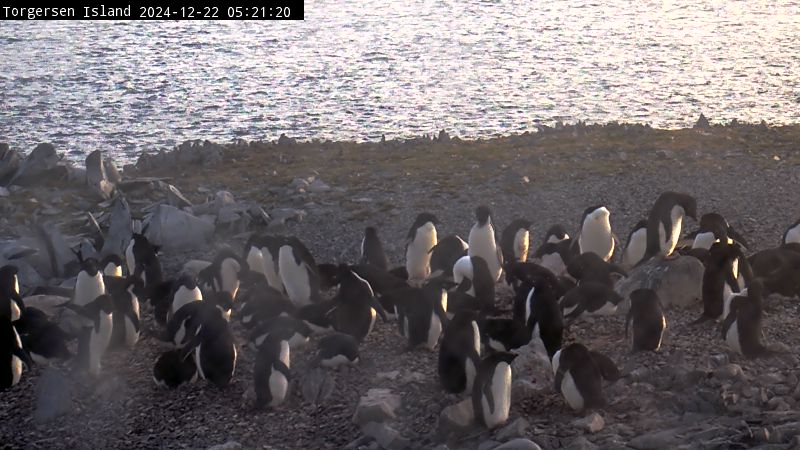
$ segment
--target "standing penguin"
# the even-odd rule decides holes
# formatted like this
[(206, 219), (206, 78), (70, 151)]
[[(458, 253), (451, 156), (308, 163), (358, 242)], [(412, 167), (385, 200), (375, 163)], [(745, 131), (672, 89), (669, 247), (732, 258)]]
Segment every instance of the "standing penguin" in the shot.
[(729, 286), (733, 292), (739, 292), (738, 283), (732, 271), (733, 261), (743, 256), (741, 251), (737, 245), (724, 242), (717, 242), (712, 245), (707, 256), (702, 286), (702, 296), (704, 309), (702, 316), (692, 323), (696, 324), (711, 320), (722, 320), (724, 312), (725, 286)]
[(454, 276), (454, 281), (458, 286), (458, 291), (467, 293), (475, 298), (478, 308), (484, 311), (488, 311), (494, 308), (495, 296), (496, 291), (495, 286), (495, 280), (486, 261), (481, 256), (465, 256), (458, 260), (454, 266), (453, 270)]
[(269, 335), (260, 347), (257, 355), (253, 374), (257, 408), (275, 407), (283, 403), (287, 396), (291, 377), (289, 368), (290, 364), (290, 347), (285, 335), (277, 333)]
[(4, 316), (0, 316), (0, 392), (17, 384), (20, 380), (23, 369), (23, 361), (29, 369), (33, 364), (27, 352), (23, 349), (21, 340), (10, 319)]
[(194, 382), (198, 376), (195, 362), (190, 358), (181, 359), (181, 349), (175, 349), (163, 353), (157, 359), (154, 365), (153, 372), (153, 380), (159, 386), (165, 388), (176, 388), (186, 383)]
[(214, 313), (206, 313), (194, 318), (199, 323), (196, 333), (189, 343), (183, 348), (181, 356), (184, 361), (188, 356), (193, 355), (198, 372), (201, 377), (222, 388), (228, 385), (234, 373), (237, 357), (237, 351), (234, 338), (231, 332), (228, 321), (220, 314)]
[(398, 313), (398, 324), (401, 334), (408, 338), (408, 350), (413, 349), (420, 345), (424, 345), (428, 350), (433, 351), (436, 346), (448, 320), (446, 315), (448, 294), (444, 287), (444, 280), (432, 279), (421, 288), (412, 288), (414, 294), (405, 296), (405, 301), (397, 305)]
[(529, 229), (533, 223), (526, 219), (516, 219), (509, 224), (503, 231), (501, 235), (501, 247), (503, 254), (504, 261), (513, 261), (526, 262), (528, 255), (530, 236)]
[(604, 355), (590, 350), (580, 343), (573, 343), (555, 353), (552, 359), (552, 366), (555, 377), (555, 390), (562, 394), (569, 406), (576, 411), (605, 406), (605, 401), (602, 395), (602, 380), (615, 381), (621, 376), (614, 362)]
[(642, 219), (635, 225), (628, 236), (624, 252), (622, 258), (622, 266), (626, 269), (630, 269), (637, 265), (642, 259), (644, 257), (647, 245), (647, 220)]
[[(173, 285), (171, 294), (168, 300), (166, 313), (164, 322), (169, 320), (179, 309), (188, 303), (203, 300), (202, 293), (194, 278), (188, 274), (183, 274), (177, 279)], [(156, 310), (156, 317), (158, 320), (160, 309), (157, 305)]]
[(298, 308), (318, 301), (320, 293), (320, 276), (314, 258), (304, 244), (297, 238), (293, 236), (286, 239), (279, 251), (279, 273), (289, 298)]
[(104, 257), (100, 263), (103, 274), (107, 276), (118, 277), (122, 277), (123, 273), (122, 270), (122, 266), (123, 262), (121, 257), (115, 254), (111, 254)]
[(111, 347), (121, 347), (132, 348), (138, 342), (140, 333), (140, 306), (138, 298), (134, 291), (138, 287), (142, 286), (141, 279), (135, 276), (130, 276), (125, 279), (120, 279), (121, 282), (116, 282), (109, 285), (109, 293), (113, 302), (113, 322), (111, 342)]
[(438, 242), (430, 251), (431, 255), (430, 259), (431, 277), (442, 276), (446, 278), (453, 278), (453, 268), (456, 262), (461, 258), (467, 255), (468, 245), (462, 238), (454, 234), (447, 236)]
[(250, 270), (246, 262), (239, 257), (236, 253), (228, 249), (222, 249), (216, 256), (210, 265), (199, 272), (198, 279), (203, 288), (217, 292), (222, 291), (228, 292), (234, 300), (238, 292), (242, 276)]
[(23, 300), (19, 292), (18, 270), (16, 266), (10, 265), (6, 265), (0, 268), (0, 316), (6, 316), (13, 322), (19, 319), (21, 315), (21, 311), (25, 308)]
[(409, 280), (425, 280), (431, 273), (431, 250), (438, 244), (436, 226), (438, 220), (433, 214), (425, 212), (419, 214), (412, 225), (407, 236), (406, 253), (406, 269)]
[(137, 274), (141, 276), (146, 286), (152, 286), (161, 282), (161, 266), (157, 255), (159, 247), (152, 244), (144, 235), (148, 225), (146, 225), (142, 233), (133, 233), (131, 240), (126, 248), (125, 257), (128, 274)]
[(111, 340), (113, 328), (113, 313), (114, 307), (112, 298), (106, 294), (102, 294), (93, 301), (83, 306), (68, 303), (66, 307), (72, 309), (87, 320), (78, 337), (78, 361), (82, 368), (88, 371), (89, 375), (96, 376), (100, 373), (101, 359), (108, 347)]
[(564, 274), (568, 265), (573, 257), (571, 249), (572, 243), (570, 239), (566, 239), (556, 242), (546, 242), (537, 249), (533, 256), (539, 260), (541, 266), (550, 270), (554, 275), (559, 276)]
[(497, 282), (502, 274), (503, 260), (502, 250), (497, 247), (495, 239), (495, 235), (489, 208), (483, 205), (477, 207), (475, 212), (476, 218), (476, 222), (473, 226), (470, 232), (468, 241), (469, 245), (468, 256), (481, 256), (486, 262), (493, 280)]
[(365, 230), (365, 234), (361, 244), (361, 249), (360, 264), (369, 264), (377, 267), (385, 271), (389, 271), (389, 262), (377, 233), (377, 228), (369, 226)]
[(562, 347), (564, 328), (564, 317), (557, 300), (556, 290), (551, 279), (542, 278), (542, 279), (522, 281), (516, 292), (515, 304), (524, 303), (524, 313), (523, 320), (530, 337), (529, 341), (533, 340), (540, 341), (548, 355), (548, 360), (552, 360), (553, 355)]
[(672, 192), (664, 192), (659, 196), (649, 214), (647, 225), (647, 248), (640, 264), (659, 254), (667, 256), (673, 252), (681, 235), (682, 224), (685, 216), (696, 220), (697, 208), (695, 199), (687, 194)]
[(763, 311), (762, 302), (763, 288), (760, 280), (752, 280), (748, 286), (746, 294), (737, 295), (732, 298), (729, 312), (722, 323), (722, 337), (733, 351), (748, 358), (755, 358), (772, 354), (761, 341), (762, 333), (762, 321)]
[(611, 229), (609, 218), (611, 212), (604, 206), (597, 205), (586, 209), (583, 214), (581, 222), (581, 231), (578, 240), (579, 253), (593, 252), (606, 261), (610, 260), (615, 248), (615, 239)]
[(337, 331), (348, 334), (356, 338), (359, 342), (363, 341), (373, 328), (378, 314), (380, 314), (382, 320), (387, 321), (386, 314), (382, 306), (377, 300), (369, 283), (346, 265), (340, 265), (341, 276), (341, 281), (337, 299), (337, 305), (332, 312), (334, 327)]
[(787, 228), (783, 235), (782, 244), (790, 244), (794, 243), (796, 244), (800, 244), (800, 219), (793, 224)]
[(105, 294), (105, 286), (102, 272), (98, 268), (98, 262), (93, 258), (89, 258), (83, 259), (81, 255), (78, 255), (81, 266), (80, 272), (78, 273), (75, 285), (72, 302), (75, 306), (84, 306), (95, 300), (99, 296)]
[(453, 393), (471, 392), (476, 375), (480, 357), (480, 348), (481, 338), (476, 315), (473, 311), (463, 311), (457, 313), (446, 328), (442, 337), (438, 358), (438, 373), (440, 382), (446, 391)]
[(666, 326), (666, 319), (657, 293), (651, 289), (635, 289), (630, 295), (630, 308), (626, 317), (625, 334), (627, 339), (629, 324), (633, 329), (632, 341), (633, 351), (658, 351), (661, 345), (664, 330)]
[(491, 429), (503, 424), (507, 421), (510, 409), (512, 376), (511, 364), (517, 355), (512, 353), (500, 352), (495, 352), (483, 359), (480, 363), (472, 391), (472, 401), (476, 419)]
[(279, 273), (279, 251), (284, 242), (283, 238), (269, 235), (263, 236), (254, 235), (249, 238), (245, 246), (245, 260), (252, 271), (263, 273), (269, 285), (280, 292), (284, 291), (283, 283)]

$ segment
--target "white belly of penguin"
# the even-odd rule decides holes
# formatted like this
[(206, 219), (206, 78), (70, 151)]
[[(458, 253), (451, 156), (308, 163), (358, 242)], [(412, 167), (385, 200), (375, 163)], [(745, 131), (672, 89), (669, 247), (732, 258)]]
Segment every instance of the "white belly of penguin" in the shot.
[(785, 243), (800, 243), (800, 224), (788, 230), (785, 237)]
[(238, 292), (239, 284), (238, 273), (241, 268), (238, 262), (231, 258), (225, 258), (220, 265), (220, 270), (222, 283), (221, 290), (222, 290), (231, 294), (232, 299), (235, 299)]
[(113, 314), (103, 314), (102, 311), (98, 329), (92, 331), (90, 342), (90, 372), (95, 375), (99, 373), (100, 367), (100, 361), (110, 342), (113, 324)]
[(184, 341), (186, 337), (186, 330), (185, 325), (188, 319), (184, 319), (181, 323), (179, 327), (174, 336), (173, 342), (176, 347), (180, 347), (184, 345)]
[(122, 277), (122, 267), (117, 265), (113, 263), (108, 263), (105, 267), (103, 271), (104, 274), (108, 276), (118, 277)]
[(486, 261), (489, 271), (495, 281), (499, 279), (502, 271), (502, 268), (498, 259), (497, 250), (493, 227), (487, 223), (487, 225), (482, 227), (473, 226), (469, 236), (469, 243), (468, 256), (480, 256)]
[(635, 266), (644, 256), (646, 249), (646, 238), (647, 234), (646, 229), (639, 229), (633, 233), (623, 255), (623, 265), (629, 268)]
[(197, 370), (201, 378), (206, 379), (201, 362), (201, 353), (202, 343), (200, 343), (195, 349), (194, 354), (195, 362)]
[(261, 250), (255, 247), (251, 247), (249, 251), (247, 256), (246, 261), (251, 270), (262, 274), (267, 278), (267, 273), (265, 267), (263, 254)]
[(506, 362), (499, 362), (495, 368), (492, 376), (490, 388), (493, 396), (494, 403), (492, 412), (489, 411), (489, 405), (486, 397), (482, 396), (481, 400), (484, 421), (488, 428), (493, 428), (505, 422), (508, 418), (510, 407), (511, 385), (511, 368)]
[(288, 339), (288, 345), (293, 349), (298, 349), (303, 347), (309, 342), (309, 338), (299, 333), (295, 333)]
[(304, 266), (295, 264), (294, 259), (290, 251), (286, 258), (284, 258), (284, 248), (281, 249), (280, 266), (280, 274), (288, 295), (290, 299), (296, 306), (301, 307), (310, 304), (310, 289), (309, 276), (308, 272)]
[(173, 297), (172, 308), (170, 312), (170, 316), (179, 310), (183, 306), (191, 302), (196, 301), (202, 301), (202, 294), (199, 288), (195, 287), (195, 288), (191, 290), (187, 289), (183, 286), (180, 286)]
[(86, 272), (79, 272), (76, 282), (74, 297), (74, 304), (78, 306), (84, 306), (94, 300), (101, 295), (105, 294), (105, 288), (103, 280), (102, 273), (98, 272), (94, 277), (89, 276)]
[(128, 271), (128, 275), (133, 275), (135, 271), (135, 259), (133, 251), (134, 240), (131, 240), (128, 245), (125, 252), (126, 264)]
[(528, 230), (521, 229), (517, 231), (514, 241), (514, 252), (515, 256), (518, 261), (523, 262), (527, 261), (529, 245), (529, 238), (530, 234)]
[(738, 319), (731, 324), (726, 333), (726, 342), (731, 349), (738, 354), (742, 354), (741, 344), (739, 340)]
[(273, 407), (281, 404), (285, 399), (288, 388), (288, 381), (284, 375), (280, 371), (272, 369), (269, 379), (269, 386), (272, 399), (269, 405)]
[(139, 338), (139, 331), (135, 329), (135, 327), (130, 317), (125, 316), (124, 320), (125, 332), (125, 346), (129, 348), (134, 346), (137, 342)]
[(567, 371), (562, 378), (561, 389), (562, 394), (570, 407), (574, 410), (578, 411), (583, 409), (584, 405), (584, 400), (569, 370)]
[(410, 279), (418, 280), (427, 278), (430, 274), (430, 260), (431, 256), (430, 251), (437, 243), (437, 236), (435, 228), (431, 226), (418, 229), (414, 239), (408, 246), (406, 253), (406, 268)]
[(19, 381), (21, 377), (22, 371), (22, 360), (15, 355), (12, 354), (11, 361), (12, 386), (16, 385)]
[(280, 292), (284, 292), (284, 286), (279, 271), (279, 267), (275, 265), (275, 261), (272, 256), (266, 248), (262, 248), (263, 262), (264, 272), (269, 285)]
[(684, 211), (682, 207), (678, 206), (674, 206), (671, 212), (672, 227), (667, 241), (665, 245), (665, 254), (670, 255), (674, 250), (679, 240), (682, 227), (682, 223), (684, 215)]
[(562, 275), (566, 270), (566, 266), (564, 262), (559, 253), (552, 253), (550, 254), (544, 254), (541, 258), (540, 265), (548, 269), (556, 275)]
[(434, 312), (431, 317), (426, 346), (429, 350), (433, 351), (437, 344), (442, 331), (442, 324), (440, 319), (438, 315)]
[(598, 221), (591, 219), (581, 228), (583, 229), (579, 238), (579, 245), (581, 253), (593, 252), (602, 258), (607, 261), (611, 258), (614, 248), (614, 243), (609, 222), (604, 220)]

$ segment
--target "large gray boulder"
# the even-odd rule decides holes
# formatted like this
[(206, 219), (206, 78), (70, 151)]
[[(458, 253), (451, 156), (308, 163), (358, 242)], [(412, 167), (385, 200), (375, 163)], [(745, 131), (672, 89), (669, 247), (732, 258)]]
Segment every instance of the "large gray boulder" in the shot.
[(168, 250), (195, 249), (205, 246), (211, 239), (215, 230), (215, 225), (169, 205), (161, 204), (147, 220), (147, 228), (145, 235), (152, 243)]
[(19, 168), (20, 164), (20, 157), (17, 151), (9, 148), (7, 144), (0, 144), (0, 185), (6, 185), (9, 180), (15, 175)]
[(663, 306), (673, 306), (685, 308), (690, 306), (702, 298), (702, 283), (704, 271), (704, 266), (698, 259), (691, 256), (680, 256), (673, 258), (655, 258), (630, 271), (629, 276), (618, 281), (615, 287), (616, 291), (626, 299), (618, 307), (618, 313), (626, 313), (629, 308), (629, 296), (632, 291), (641, 288), (649, 288), (655, 290), (661, 300)]
[(368, 390), (366, 394), (361, 397), (354, 413), (353, 422), (360, 425), (364, 425), (370, 422), (383, 422), (397, 418), (397, 411), (401, 404), (401, 400), (400, 396), (392, 393), (389, 389), (374, 388)]
[(131, 212), (127, 201), (124, 196), (119, 195), (114, 201), (109, 221), (109, 229), (104, 239), (101, 254), (104, 257), (113, 254), (123, 256), (128, 245), (132, 237), (133, 229)]
[(56, 169), (60, 159), (53, 145), (48, 143), (38, 144), (22, 163), (19, 169), (11, 180), (11, 184), (22, 185), (32, 185), (43, 179), (42, 176)]

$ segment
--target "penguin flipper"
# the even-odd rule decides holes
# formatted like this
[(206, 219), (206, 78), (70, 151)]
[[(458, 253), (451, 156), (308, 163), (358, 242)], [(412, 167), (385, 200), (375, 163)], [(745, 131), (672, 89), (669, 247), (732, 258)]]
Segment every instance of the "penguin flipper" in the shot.
[(290, 370), (283, 362), (283, 361), (278, 360), (273, 363), (273, 367), (282, 374), (286, 377), (287, 381), (291, 381), (291, 374)]
[(34, 362), (30, 356), (29, 352), (24, 349), (25, 348), (20, 347), (16, 347), (12, 349), (12, 354), (16, 356), (22, 360), (30, 370), (34, 366)]
[(731, 226), (729, 226), (727, 231), (729, 236), (736, 242), (742, 246), (746, 249), (750, 249), (750, 246), (746, 239)]
[(589, 353), (592, 361), (598, 369), (601, 375), (605, 380), (613, 382), (621, 378), (621, 374), (615, 363), (610, 358), (603, 354), (595, 351), (590, 351)]
[(482, 390), (483, 396), (485, 396), (487, 400), (487, 403), (489, 407), (489, 413), (490, 415), (494, 413), (494, 409), (495, 407), (493, 393), (491, 387), (491, 383), (484, 383), (481, 390)]

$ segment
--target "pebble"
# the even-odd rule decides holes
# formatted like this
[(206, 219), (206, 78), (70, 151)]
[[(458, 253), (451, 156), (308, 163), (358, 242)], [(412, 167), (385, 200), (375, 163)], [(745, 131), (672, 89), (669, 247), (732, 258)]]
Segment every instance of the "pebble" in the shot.
[(574, 420), (572, 424), (577, 427), (584, 431), (591, 433), (595, 433), (603, 430), (605, 426), (605, 422), (602, 416), (595, 412), (585, 417)]

